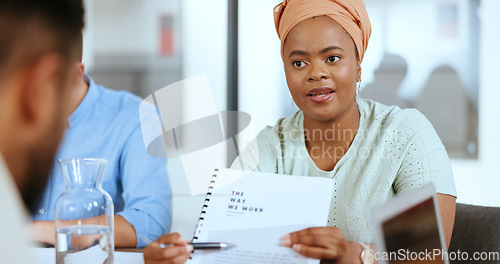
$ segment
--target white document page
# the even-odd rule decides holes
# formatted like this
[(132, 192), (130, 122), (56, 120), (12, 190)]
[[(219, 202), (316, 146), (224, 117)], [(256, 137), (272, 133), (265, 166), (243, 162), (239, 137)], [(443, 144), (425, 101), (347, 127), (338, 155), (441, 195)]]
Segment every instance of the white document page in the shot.
[[(333, 180), (324, 178), (315, 177), (280, 175), (254, 172), (242, 177), (242, 171), (223, 169), (218, 171), (213, 184), (213, 188), (207, 198), (206, 206), (198, 224), (195, 236), (198, 242), (227, 242), (236, 246), (227, 250), (197, 251), (192, 255), (191, 263), (216, 264), (248, 264), (252, 263), (285, 264), (306, 264), (319, 263), (319, 260), (308, 259), (296, 253), (291, 249), (279, 245), (281, 237), (288, 233), (315, 226), (326, 226), (333, 189)], [(238, 180), (228, 184), (233, 178)], [(220, 187), (218, 182), (222, 182), (224, 186)]]

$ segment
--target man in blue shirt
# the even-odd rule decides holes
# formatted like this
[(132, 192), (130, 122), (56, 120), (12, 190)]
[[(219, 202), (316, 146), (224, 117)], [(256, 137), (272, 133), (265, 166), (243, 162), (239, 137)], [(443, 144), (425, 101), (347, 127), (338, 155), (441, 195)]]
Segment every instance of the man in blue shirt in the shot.
[(139, 237), (143, 235), (153, 240), (170, 231), (171, 221), (171, 192), (166, 169), (166, 159), (153, 157), (148, 155), (143, 141), (140, 122), (139, 109), (142, 99), (125, 91), (114, 91), (95, 84), (89, 76), (84, 74), (84, 66), (81, 62), (74, 64), (78, 69), (78, 74), (73, 95), (66, 133), (56, 158), (54, 166), (37, 211), (32, 216), (32, 227), (34, 240), (50, 244), (55, 244), (55, 236), (54, 213), (56, 200), (65, 189), (65, 182), (57, 162), (60, 158), (104, 158), (109, 161), (102, 184), (103, 188), (111, 195), (114, 203), (115, 247), (143, 247), (147, 244)]

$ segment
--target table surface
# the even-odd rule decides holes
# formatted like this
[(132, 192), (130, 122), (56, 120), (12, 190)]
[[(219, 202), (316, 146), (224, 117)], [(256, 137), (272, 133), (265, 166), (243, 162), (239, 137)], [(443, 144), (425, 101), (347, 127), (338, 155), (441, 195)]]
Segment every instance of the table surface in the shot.
[[(142, 249), (132, 248), (122, 248), (124, 249), (119, 249), (114, 252), (114, 263), (127, 264), (144, 264)], [(29, 249), (29, 253), (34, 261), (35, 259), (37, 264), (53, 264), (56, 262), (55, 253), (55, 248), (40, 248), (34, 247)]]

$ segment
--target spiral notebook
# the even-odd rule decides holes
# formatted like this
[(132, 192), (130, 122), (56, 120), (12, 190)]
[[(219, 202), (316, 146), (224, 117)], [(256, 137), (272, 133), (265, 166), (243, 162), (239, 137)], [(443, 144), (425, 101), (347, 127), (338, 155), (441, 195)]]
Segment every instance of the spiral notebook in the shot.
[(212, 177), (193, 240), (195, 242), (209, 242), (213, 241), (230, 243), (236, 246), (226, 250), (210, 250), (195, 251), (187, 263), (196, 264), (200, 263), (207, 264), (242, 264), (259, 263), (288, 264), (309, 264), (318, 263), (320, 261), (306, 258), (296, 253), (292, 249), (278, 245), (281, 237), (288, 233), (316, 226), (326, 226), (333, 192), (333, 180), (319, 177), (291, 176), (257, 172), (250, 173), (231, 169), (216, 169)]

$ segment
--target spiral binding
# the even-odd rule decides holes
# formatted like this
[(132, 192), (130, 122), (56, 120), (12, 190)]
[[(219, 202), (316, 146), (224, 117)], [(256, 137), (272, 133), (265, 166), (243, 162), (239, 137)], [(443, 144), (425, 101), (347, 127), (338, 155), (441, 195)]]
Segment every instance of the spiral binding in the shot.
[(197, 226), (194, 233), (193, 239), (192, 241), (194, 242), (198, 241), (198, 235), (200, 232), (201, 227), (203, 226), (203, 222), (206, 214), (206, 211), (208, 207), (208, 203), (210, 202), (210, 198), (212, 194), (212, 190), (214, 189), (215, 181), (215, 180), (217, 176), (218, 169), (215, 169), (211, 179), (205, 199), (198, 222)]

